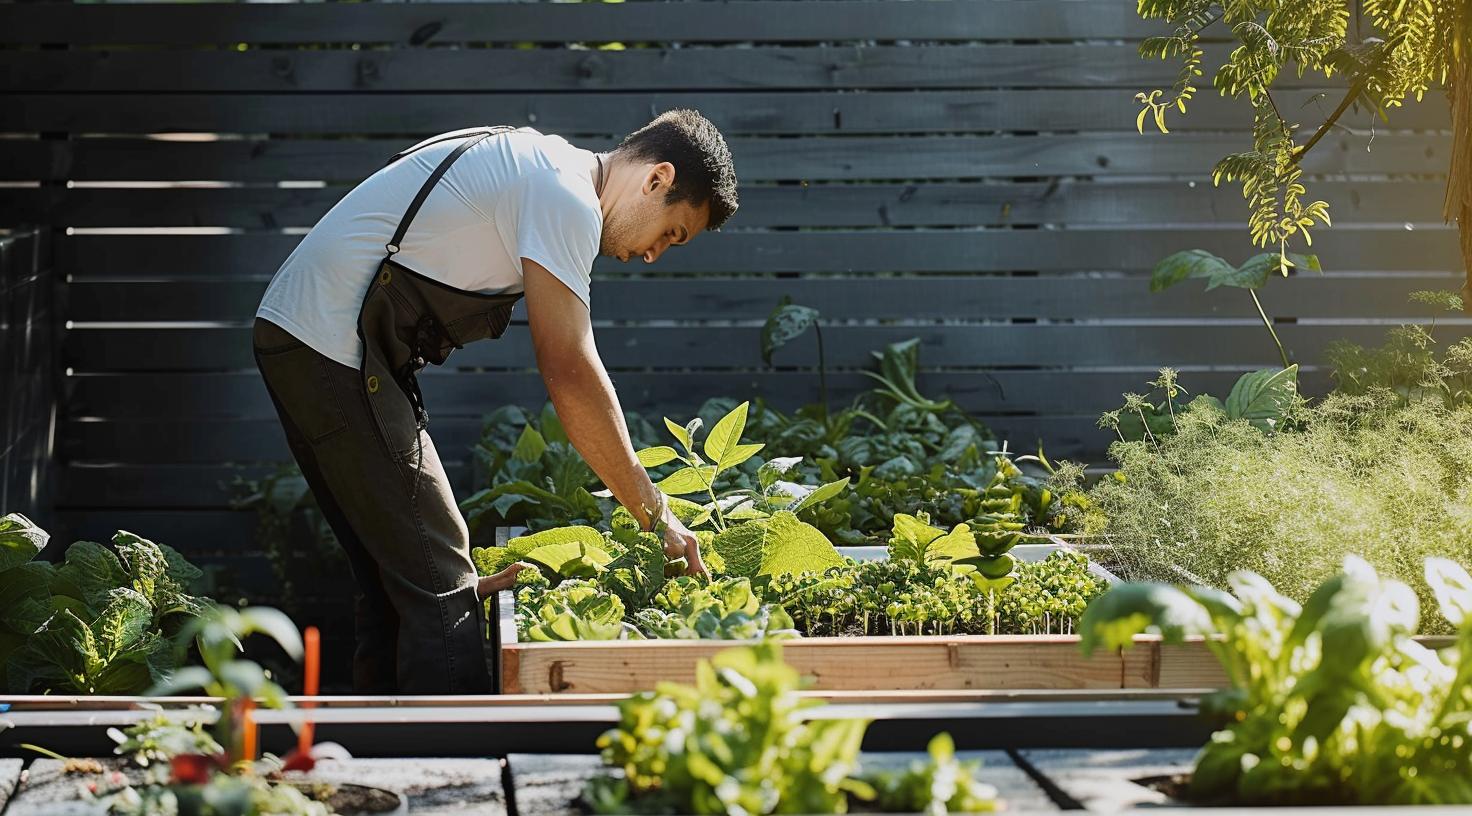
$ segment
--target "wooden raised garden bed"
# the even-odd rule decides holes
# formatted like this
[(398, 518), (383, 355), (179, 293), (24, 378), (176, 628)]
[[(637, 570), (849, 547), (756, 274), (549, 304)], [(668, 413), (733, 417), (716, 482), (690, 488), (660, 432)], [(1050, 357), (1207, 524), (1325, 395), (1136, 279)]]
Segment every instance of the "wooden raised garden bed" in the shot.
[[(991, 636), (813, 637), (784, 642), (784, 660), (815, 680), (814, 689), (832, 691), (1016, 689), (1213, 688), (1226, 682), (1216, 660), (1202, 642), (1168, 646), (1151, 637), (1141, 637), (1136, 648), (1120, 654), (1099, 652), (1088, 658), (1081, 653), (1077, 635), (1003, 635)], [(502, 680), (504, 693), (630, 693), (651, 689), (661, 680), (693, 683), (696, 662), (741, 642), (735, 641), (586, 641), (559, 643), (517, 643), (509, 639), (502, 647)]]
[[(784, 659), (814, 680), (813, 690), (823, 691), (1216, 688), (1226, 679), (1212, 653), (1200, 642), (1165, 646), (1158, 638), (1140, 637), (1136, 648), (1122, 653), (1099, 652), (1085, 658), (1076, 635), (968, 635), (958, 636), (801, 637), (784, 642)], [(517, 643), (512, 594), (500, 593), (497, 616), (500, 628), (502, 693), (513, 694), (555, 694), (628, 693), (651, 690), (661, 679), (693, 684), (696, 663), (740, 642), (721, 640), (590, 641)], [(1067, 543), (1057, 540), (1050, 544), (1016, 546), (1012, 552), (1021, 560), (1038, 561)], [(846, 554), (859, 559), (885, 557), (883, 547), (845, 549)], [(1090, 568), (1108, 580), (1118, 580), (1096, 565)], [(520, 531), (498, 531), (500, 543)]]

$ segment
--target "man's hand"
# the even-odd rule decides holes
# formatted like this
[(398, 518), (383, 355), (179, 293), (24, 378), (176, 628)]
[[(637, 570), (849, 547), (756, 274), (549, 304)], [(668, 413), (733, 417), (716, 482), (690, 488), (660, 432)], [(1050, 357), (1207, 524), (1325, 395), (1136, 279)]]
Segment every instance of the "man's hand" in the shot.
[(674, 560), (683, 557), (686, 561), (686, 574), (693, 576), (699, 575), (709, 578), (709, 573), (703, 562), (699, 548), (698, 537), (684, 525), (672, 512), (666, 508), (664, 522), (664, 551), (667, 559)]
[(482, 601), (495, 592), (511, 589), (515, 584), (517, 574), (524, 569), (535, 569), (535, 565), (522, 561), (518, 561), (492, 575), (479, 578), (477, 584), (477, 598)]

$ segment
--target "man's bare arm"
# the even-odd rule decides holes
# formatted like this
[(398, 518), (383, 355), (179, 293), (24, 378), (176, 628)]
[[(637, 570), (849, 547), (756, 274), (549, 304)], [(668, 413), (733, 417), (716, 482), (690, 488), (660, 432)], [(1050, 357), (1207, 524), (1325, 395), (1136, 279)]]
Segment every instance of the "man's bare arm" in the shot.
[[(553, 404), (572, 444), (616, 498), (647, 530), (652, 525), (647, 513), (664, 506), (661, 496), (636, 458), (617, 397), (595, 345), (589, 312), (579, 297), (536, 261), (522, 258), (528, 317), (537, 363)], [(663, 519), (671, 529), (665, 544), (679, 543), (691, 570), (704, 571), (692, 535), (667, 511)]]

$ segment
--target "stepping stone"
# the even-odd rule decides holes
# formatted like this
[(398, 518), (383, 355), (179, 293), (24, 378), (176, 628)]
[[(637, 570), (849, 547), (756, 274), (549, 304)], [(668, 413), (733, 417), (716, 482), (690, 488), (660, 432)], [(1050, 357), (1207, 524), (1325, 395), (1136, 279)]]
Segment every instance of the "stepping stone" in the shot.
[(1153, 789), (1138, 784), (1133, 780), (1189, 773), (1194, 766), (1196, 749), (1090, 750), (1086, 749), (1044, 750), (1025, 749), (1018, 753), (1064, 794), (1091, 812), (1114, 812), (1130, 809), (1186, 805)]
[(604, 766), (599, 754), (509, 754), (507, 759), (517, 816), (584, 816), (574, 803), (588, 780), (604, 772)]
[[(1006, 811), (1010, 813), (1056, 812), (1060, 809), (1026, 771), (1019, 767), (1006, 752), (998, 750), (958, 751), (956, 756), (963, 762), (978, 761), (982, 763), (977, 779), (996, 788), (1000, 799), (1005, 802)], [(861, 771), (906, 769), (914, 762), (929, 762), (929, 755), (924, 752), (864, 752), (860, 758)]]
[[(288, 773), (287, 780), (312, 780), (337, 784), (355, 784), (388, 789), (406, 797), (412, 813), (436, 816), (507, 816), (501, 762), (491, 759), (435, 759), (391, 758), (383, 759), (323, 760), (310, 774)], [(67, 773), (63, 761), (43, 758), (32, 763), (5, 812), (6, 816), (91, 816), (104, 811), (83, 799), (83, 788), (91, 781), (103, 788), (114, 772), (121, 771), (131, 783), (142, 784), (144, 771), (121, 757), (100, 759), (104, 773)]]
[(105, 814), (105, 808), (83, 799), (84, 788), (92, 782), (103, 792), (117, 785), (109, 782), (117, 772), (130, 782), (139, 784), (143, 778), (143, 770), (132, 766), (131, 762), (120, 757), (110, 757), (95, 761), (102, 772), (91, 772), (76, 770), (81, 764), (92, 760), (73, 761), (70, 765), (74, 770), (68, 771), (69, 763), (61, 760), (43, 758), (33, 761), (20, 776), (20, 781), (9, 801), (5, 811), (6, 816), (89, 816)]
[(18, 759), (0, 759), (0, 811), (4, 810), (18, 783), (24, 760)]
[(498, 816), (507, 816), (507, 809), (502, 780), (502, 763), (497, 759), (428, 758), (366, 758), (362, 759), (320, 761), (310, 774), (288, 773), (287, 779), (304, 779), (371, 786), (392, 790), (407, 797), (409, 810), (412, 814)]

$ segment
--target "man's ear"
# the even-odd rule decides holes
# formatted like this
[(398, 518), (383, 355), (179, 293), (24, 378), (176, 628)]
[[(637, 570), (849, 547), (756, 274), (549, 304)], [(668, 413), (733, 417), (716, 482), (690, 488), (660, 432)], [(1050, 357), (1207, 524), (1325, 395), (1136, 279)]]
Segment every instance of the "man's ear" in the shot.
[(666, 192), (673, 187), (675, 176), (675, 168), (671, 162), (662, 162), (653, 166), (646, 177), (645, 186), (646, 190), (651, 192), (658, 187), (663, 187)]

